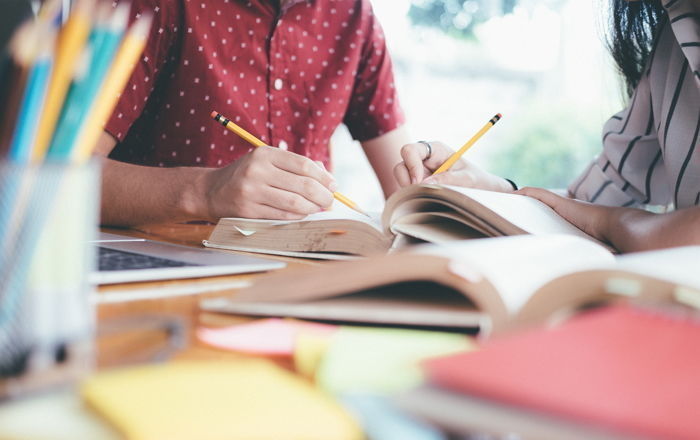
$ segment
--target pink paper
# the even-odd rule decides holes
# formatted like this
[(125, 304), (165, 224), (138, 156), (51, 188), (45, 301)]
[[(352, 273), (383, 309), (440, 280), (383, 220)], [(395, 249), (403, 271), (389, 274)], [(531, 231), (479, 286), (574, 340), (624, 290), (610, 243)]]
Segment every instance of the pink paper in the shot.
[(273, 318), (257, 320), (250, 323), (215, 329), (201, 328), (196, 332), (201, 341), (216, 347), (234, 351), (273, 356), (293, 356), (297, 338), (302, 333), (318, 335), (329, 335), (335, 331), (338, 326), (299, 321), (287, 320)]

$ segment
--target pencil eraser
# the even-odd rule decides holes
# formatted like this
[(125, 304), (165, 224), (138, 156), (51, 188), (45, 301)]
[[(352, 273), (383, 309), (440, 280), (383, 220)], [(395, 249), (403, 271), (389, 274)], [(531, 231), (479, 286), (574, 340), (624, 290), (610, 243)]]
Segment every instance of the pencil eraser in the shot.
[(214, 111), (212, 111), (210, 115), (211, 115), (212, 118), (216, 118), (218, 114), (218, 112)]

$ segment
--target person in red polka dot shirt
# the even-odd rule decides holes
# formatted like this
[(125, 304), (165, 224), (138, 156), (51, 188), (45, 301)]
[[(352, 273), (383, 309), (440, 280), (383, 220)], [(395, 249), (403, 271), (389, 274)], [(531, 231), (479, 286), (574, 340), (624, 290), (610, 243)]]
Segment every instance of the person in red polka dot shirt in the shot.
[[(383, 32), (367, 0), (133, 0), (132, 19), (150, 13), (155, 19), (145, 52), (126, 87), (97, 147), (98, 154), (108, 156), (103, 167), (102, 216), (103, 224), (126, 225), (165, 220), (216, 219), (226, 216), (261, 218), (295, 219), (330, 207), (336, 185), (331, 173), (330, 138), (339, 124), (346, 124), (354, 138), (359, 140), (387, 196), (399, 187), (393, 175), (394, 166), (401, 161), (400, 150), (408, 141)], [(270, 145), (256, 149), (209, 118), (214, 109)]]

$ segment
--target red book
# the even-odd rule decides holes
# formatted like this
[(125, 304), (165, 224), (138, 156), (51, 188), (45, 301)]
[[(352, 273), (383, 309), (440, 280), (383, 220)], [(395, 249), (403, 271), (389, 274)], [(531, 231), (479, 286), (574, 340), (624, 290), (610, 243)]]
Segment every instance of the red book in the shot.
[(553, 329), (538, 329), (487, 342), (480, 351), (453, 355), (432, 360), (425, 365), (431, 384), (460, 393), (484, 398), (628, 434), (669, 439), (700, 439), (700, 319), (678, 312), (626, 307), (616, 307), (590, 312)]

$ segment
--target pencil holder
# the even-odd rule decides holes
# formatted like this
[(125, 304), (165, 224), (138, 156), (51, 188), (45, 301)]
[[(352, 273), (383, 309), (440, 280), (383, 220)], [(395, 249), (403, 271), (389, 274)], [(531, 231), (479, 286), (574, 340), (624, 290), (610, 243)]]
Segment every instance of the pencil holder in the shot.
[(5, 162), (0, 165), (0, 399), (77, 378), (91, 369), (93, 355), (94, 313), (90, 298), (93, 288), (87, 280), (96, 263), (95, 247), (89, 243), (97, 233), (100, 182), (99, 162), (92, 162), (82, 165), (63, 164), (19, 165)]

